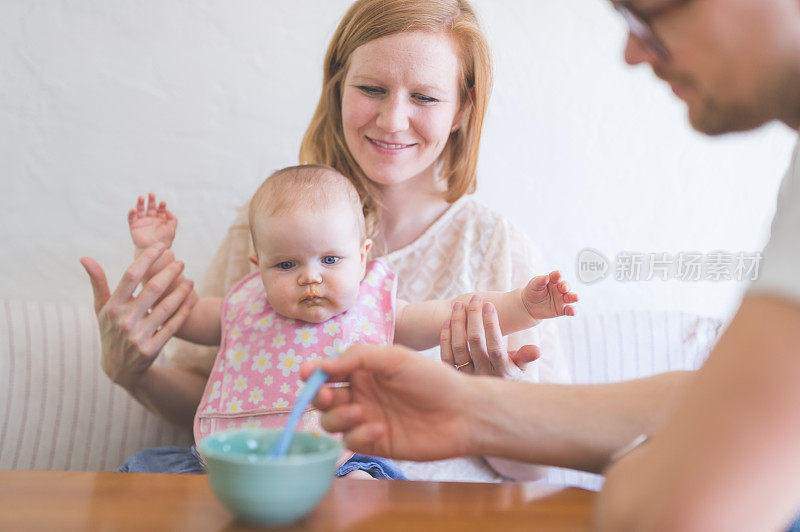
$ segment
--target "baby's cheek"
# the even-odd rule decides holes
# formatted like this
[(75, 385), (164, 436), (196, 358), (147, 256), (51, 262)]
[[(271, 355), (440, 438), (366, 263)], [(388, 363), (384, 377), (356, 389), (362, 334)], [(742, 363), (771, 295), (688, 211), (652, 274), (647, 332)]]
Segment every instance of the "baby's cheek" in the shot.
[(341, 311), (344, 311), (350, 308), (356, 304), (359, 292), (358, 288), (354, 289), (356, 290), (351, 289), (347, 290), (347, 291), (340, 300), (342, 308)]
[(273, 308), (276, 311), (284, 316), (289, 309), (289, 304), (287, 294), (283, 291), (272, 286), (271, 289), (267, 289), (266, 292), (267, 300)]

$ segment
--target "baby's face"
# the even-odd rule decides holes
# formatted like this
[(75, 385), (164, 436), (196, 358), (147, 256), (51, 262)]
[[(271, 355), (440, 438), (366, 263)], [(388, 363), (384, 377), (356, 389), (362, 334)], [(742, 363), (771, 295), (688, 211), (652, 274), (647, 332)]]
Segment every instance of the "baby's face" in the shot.
[(320, 209), (299, 209), (285, 214), (257, 217), (254, 229), (259, 267), (268, 300), (275, 311), (285, 317), (315, 323), (320, 323), (347, 310), (355, 303), (365, 270), (367, 252), (371, 244), (369, 240), (362, 242), (351, 209), (332, 207)]

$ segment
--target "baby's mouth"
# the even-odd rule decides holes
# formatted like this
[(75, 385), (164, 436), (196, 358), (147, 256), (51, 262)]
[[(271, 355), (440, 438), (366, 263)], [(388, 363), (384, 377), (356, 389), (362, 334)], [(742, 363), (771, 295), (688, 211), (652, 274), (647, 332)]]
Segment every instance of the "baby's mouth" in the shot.
[(319, 304), (323, 299), (320, 294), (320, 285), (318, 284), (308, 285), (308, 291), (304, 297), (300, 301), (301, 303), (308, 304)]

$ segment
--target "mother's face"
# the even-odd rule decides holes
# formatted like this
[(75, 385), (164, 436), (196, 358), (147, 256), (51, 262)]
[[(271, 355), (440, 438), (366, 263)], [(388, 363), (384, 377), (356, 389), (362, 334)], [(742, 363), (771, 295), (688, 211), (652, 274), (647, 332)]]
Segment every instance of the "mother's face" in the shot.
[(342, 91), (342, 122), (346, 142), (356, 161), (370, 180), (381, 185), (392, 185), (417, 177), (433, 177), (434, 163), (442, 152), (451, 132), (455, 130), (460, 117), (459, 80), (460, 65), (455, 44), (445, 33), (403, 32), (371, 41), (357, 48), (352, 55)]

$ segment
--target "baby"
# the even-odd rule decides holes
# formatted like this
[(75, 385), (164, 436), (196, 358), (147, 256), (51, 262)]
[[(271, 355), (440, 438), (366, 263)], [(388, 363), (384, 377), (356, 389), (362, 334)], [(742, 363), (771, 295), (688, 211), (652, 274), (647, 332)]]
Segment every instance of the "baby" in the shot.
[[(234, 285), (225, 298), (200, 298), (176, 335), (193, 343), (221, 345), (195, 418), (194, 435), (196, 440), (221, 430), (249, 427), (282, 427), (296, 397), (304, 385), (298, 374), (300, 364), (315, 358), (335, 356), (354, 343), (399, 343), (420, 351), (438, 345), (443, 323), (450, 318), (454, 301), (396, 302), (396, 276), (381, 259), (367, 261), (372, 242), (367, 236), (364, 215), (358, 193), (349, 180), (328, 166), (306, 165), (281, 169), (264, 181), (250, 201), (249, 219), (258, 269)], [(574, 313), (569, 304), (578, 300), (556, 276), (535, 277), (526, 287), (504, 293), (485, 293), (481, 296), (496, 307), (503, 335), (534, 326), (539, 320)], [(151, 193), (146, 210), (143, 197), (129, 214), (129, 227), (138, 252), (159, 241), (171, 246), (177, 222), (164, 203), (157, 205)], [(301, 424), (304, 430), (320, 430), (317, 412), (308, 409)], [(456, 299), (468, 303), (470, 293)]]

